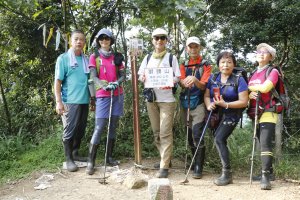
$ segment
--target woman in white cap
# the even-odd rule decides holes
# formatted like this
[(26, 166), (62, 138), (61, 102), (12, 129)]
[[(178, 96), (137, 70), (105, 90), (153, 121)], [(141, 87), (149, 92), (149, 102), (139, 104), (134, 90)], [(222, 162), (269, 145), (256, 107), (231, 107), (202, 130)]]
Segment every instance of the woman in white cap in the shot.
[[(174, 113), (176, 106), (176, 100), (172, 91), (172, 87), (157, 87), (153, 88), (155, 95), (156, 100), (151, 102), (147, 102), (147, 108), (154, 137), (154, 141), (157, 148), (160, 154), (161, 159), (159, 168), (160, 168), (159, 172), (157, 175), (158, 178), (167, 178), (173, 149), (173, 123)], [(172, 68), (173, 72), (173, 80), (175, 84), (179, 81), (180, 73), (178, 62), (176, 57), (167, 52), (166, 47), (168, 36), (167, 32), (163, 28), (158, 28), (153, 31), (152, 36), (152, 43), (154, 47), (153, 54), (145, 56), (138, 72), (140, 81), (145, 82), (146, 78), (150, 78), (145, 76), (145, 68)]]
[[(264, 109), (258, 114), (259, 118), (259, 122), (257, 136), (259, 140), (260, 148), (261, 152), (262, 172), (260, 185), (262, 190), (271, 190), (270, 177), (270, 173), (272, 173), (272, 160), (273, 156), (272, 149), (272, 139), (275, 134), (275, 126), (277, 122), (278, 116), (274, 109), (275, 101), (272, 97), (272, 93), (271, 90), (276, 86), (278, 79), (279, 74), (278, 70), (274, 68), (269, 68), (273, 66), (269, 63), (274, 60), (276, 56), (276, 50), (272, 47), (266, 43), (262, 43), (257, 46), (256, 59), (258, 63), (258, 66), (249, 80), (249, 90), (252, 92), (249, 94), (250, 102), (250, 106), (249, 110), (255, 110), (256, 102), (257, 101), (260, 108)], [(248, 112), (250, 118), (254, 119), (256, 112)]]
[[(125, 68), (122, 62), (124, 57), (118, 53), (113, 53), (111, 47), (115, 41), (112, 33), (110, 30), (103, 28), (96, 34), (96, 50), (90, 57), (89, 65), (90, 71), (90, 76), (94, 84), (96, 91), (94, 92), (96, 97), (95, 128), (90, 143), (88, 161), (86, 171), (89, 175), (94, 174), (94, 169), (97, 149), (100, 143), (101, 134), (102, 134), (110, 117), (110, 124), (106, 149), (107, 149), (106, 163), (113, 166), (117, 165), (119, 163), (112, 158), (113, 151), (116, 139), (116, 130), (119, 117), (123, 115), (123, 106), (124, 102), (123, 89), (121, 84), (125, 79)], [(111, 97), (112, 99), (112, 105), (111, 102)], [(110, 114), (111, 109), (111, 116)]]

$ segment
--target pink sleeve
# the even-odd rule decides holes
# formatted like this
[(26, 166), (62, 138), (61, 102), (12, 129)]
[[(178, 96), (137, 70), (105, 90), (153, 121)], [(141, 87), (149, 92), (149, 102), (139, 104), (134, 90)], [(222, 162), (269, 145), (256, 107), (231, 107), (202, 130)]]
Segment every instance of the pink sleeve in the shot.
[(122, 64), (119, 68), (119, 70), (121, 70), (125, 69), (124, 63), (122, 61)]
[(272, 70), (268, 77), (267, 76), (267, 80), (270, 80), (273, 84), (275, 86), (277, 84), (278, 78), (279, 73), (277, 69), (272, 69)]
[(93, 53), (90, 57), (89, 61), (89, 65), (90, 69), (91, 67), (95, 68), (96, 66), (96, 61), (95, 56)]

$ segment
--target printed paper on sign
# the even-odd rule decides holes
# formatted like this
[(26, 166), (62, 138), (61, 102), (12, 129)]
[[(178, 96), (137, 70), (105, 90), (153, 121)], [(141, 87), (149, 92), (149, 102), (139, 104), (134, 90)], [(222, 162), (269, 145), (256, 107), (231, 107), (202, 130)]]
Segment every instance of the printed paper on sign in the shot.
[(145, 88), (165, 87), (172, 87), (174, 86), (173, 77), (173, 69), (169, 67), (165, 67), (167, 68), (145, 68), (145, 73), (146, 79), (145, 84)]

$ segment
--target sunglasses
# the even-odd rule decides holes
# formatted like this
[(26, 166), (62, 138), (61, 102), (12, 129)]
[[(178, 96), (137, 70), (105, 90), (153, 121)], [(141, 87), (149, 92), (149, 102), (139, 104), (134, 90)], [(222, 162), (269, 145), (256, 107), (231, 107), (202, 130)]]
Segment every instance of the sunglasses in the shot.
[(106, 41), (111, 40), (111, 38), (105, 35), (101, 35), (99, 38), (100, 41), (106, 40), (108, 40)]
[(153, 36), (154, 40), (159, 41), (157, 40), (162, 40), (162, 41), (167, 39), (167, 37), (165, 36), (154, 36), (154, 38)]

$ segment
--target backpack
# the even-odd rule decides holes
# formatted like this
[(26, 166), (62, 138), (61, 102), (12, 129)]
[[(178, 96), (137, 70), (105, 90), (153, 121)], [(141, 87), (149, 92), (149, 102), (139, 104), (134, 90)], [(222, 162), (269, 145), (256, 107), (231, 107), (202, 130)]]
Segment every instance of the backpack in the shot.
[(207, 66), (211, 64), (206, 60), (203, 59), (200, 63), (192, 64), (193, 65), (188, 65), (189, 60), (187, 60), (183, 63), (182, 63), (184, 66), (186, 68), (194, 66), (197, 68), (198, 68), (199, 73), (200, 75), (200, 79), (202, 76), (204, 71), (203, 66), (205, 65)]
[(233, 72), (235, 74), (239, 76), (242, 76), (248, 85), (248, 78), (247, 71), (242, 67), (234, 67)]
[[(270, 108), (265, 110), (265, 111), (269, 111), (279, 113), (277, 114), (284, 113), (284, 111), (289, 118), (290, 114), (290, 99), (288, 95), (288, 90), (285, 79), (284, 80), (283, 72), (281, 68), (277, 66), (269, 66), (266, 71), (265, 76), (265, 81), (273, 69), (277, 69), (278, 73), (279, 72), (278, 76), (278, 80), (276, 86), (273, 88), (272, 89), (270, 93)], [(249, 78), (249, 81), (252, 76), (257, 70), (256, 68), (251, 74)], [(272, 100), (275, 99), (275, 104), (272, 103)]]
[[(247, 73), (245, 69), (241, 67), (235, 67), (232, 74), (233, 82), (229, 83), (220, 83), (216, 85), (221, 85), (227, 87), (225, 86), (230, 86), (234, 87), (236, 92), (238, 93), (238, 85), (240, 77), (243, 77), (245, 80), (247, 84), (248, 82)], [(243, 112), (246, 108), (247, 107), (243, 108), (235, 109), (237, 113), (237, 115), (240, 115), (241, 117), (241, 122), (240, 126), (242, 129)], [(219, 75), (222, 72), (216, 72), (218, 73), (214, 73), (212, 78), (213, 84), (216, 84), (216, 80)], [(221, 113), (222, 112), (218, 112), (220, 116)], [(225, 90), (223, 91), (226, 91), (226, 87)]]
[[(178, 87), (178, 83), (175, 83), (173, 88), (172, 89), (173, 94), (177, 94), (176, 93)], [(173, 57), (173, 56), (170, 52), (169, 57), (169, 63), (170, 67), (172, 67)], [(147, 55), (146, 65), (147, 65), (152, 55), (152, 53), (151, 53)]]
[[(124, 62), (124, 57), (121, 53), (117, 52), (115, 52), (114, 55), (114, 64), (117, 68), (116, 72), (117, 74), (117, 78), (119, 74), (118, 72), (119, 68), (122, 64), (123, 60)], [(100, 57), (100, 55), (98, 51), (99, 50), (95, 51), (96, 63), (96, 69), (98, 76), (100, 72), (100, 67), (102, 63), (102, 61)]]
[[(202, 103), (203, 103), (203, 96), (201, 100), (199, 95), (192, 95), (190, 94), (190, 90), (184, 88), (180, 94), (180, 97), (179, 95), (181, 105), (184, 109), (188, 109), (193, 110), (199, 105)], [(189, 60), (187, 60), (181, 64), (184, 66), (185, 70), (190, 67), (195, 67), (199, 72), (200, 78), (200, 80), (202, 76), (204, 71), (204, 65), (208, 66), (209, 65), (208, 61), (204, 60), (203, 60), (199, 63), (197, 63), (189, 65)], [(193, 69), (192, 75), (194, 76), (196, 73), (197, 72)]]

